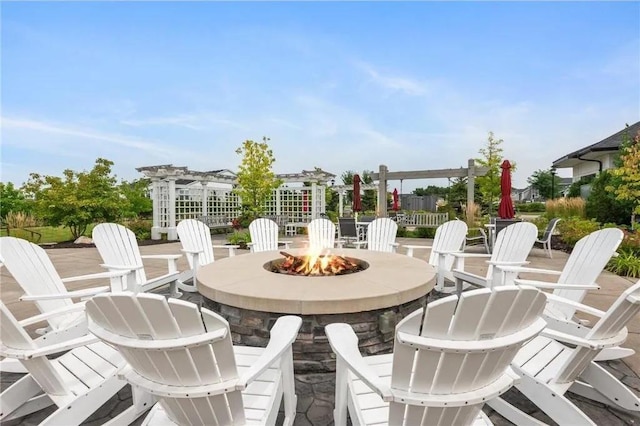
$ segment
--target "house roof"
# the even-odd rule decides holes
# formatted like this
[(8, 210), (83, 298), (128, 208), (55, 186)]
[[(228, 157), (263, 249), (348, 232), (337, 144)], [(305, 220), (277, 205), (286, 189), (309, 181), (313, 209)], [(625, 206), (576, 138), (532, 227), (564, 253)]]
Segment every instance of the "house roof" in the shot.
[(598, 142), (568, 154), (554, 161), (552, 166), (559, 168), (572, 167), (580, 162), (580, 158), (589, 159), (593, 159), (597, 157), (599, 153), (618, 151), (623, 140), (623, 136), (626, 132), (632, 139), (640, 130), (640, 120), (632, 125), (628, 126), (616, 133)]

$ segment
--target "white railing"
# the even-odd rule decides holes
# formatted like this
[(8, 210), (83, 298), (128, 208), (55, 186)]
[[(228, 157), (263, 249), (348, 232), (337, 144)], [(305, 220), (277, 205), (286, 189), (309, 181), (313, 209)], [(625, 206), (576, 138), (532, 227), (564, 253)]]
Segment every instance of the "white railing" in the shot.
[(399, 224), (406, 226), (425, 227), (429, 227), (436, 228), (444, 223), (449, 220), (448, 213), (415, 213), (406, 216)]

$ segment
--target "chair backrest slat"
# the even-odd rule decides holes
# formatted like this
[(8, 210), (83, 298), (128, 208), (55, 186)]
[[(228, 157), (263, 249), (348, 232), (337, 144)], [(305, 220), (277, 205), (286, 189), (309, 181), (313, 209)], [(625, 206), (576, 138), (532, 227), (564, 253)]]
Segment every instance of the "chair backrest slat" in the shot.
[[(5, 266), (15, 279), (26, 295), (62, 294), (68, 292), (48, 256), (43, 248), (26, 240), (13, 237), (1, 237), (0, 242), (0, 256), (4, 261)], [(43, 300), (34, 302), (39, 310), (43, 313), (68, 306), (74, 303), (69, 299), (60, 299), (56, 300)], [(57, 316), (48, 320), (49, 324), (55, 329), (66, 319), (64, 316)]]
[[(503, 286), (494, 290), (484, 289), (463, 293), (460, 297), (450, 296), (427, 305), (421, 332), (417, 332), (421, 312), (415, 312), (404, 319), (396, 327), (391, 389), (411, 393), (414, 397), (423, 394), (427, 402), (430, 395), (454, 395), (481, 389), (493, 382), (506, 371), (521, 345), (539, 333), (546, 326), (540, 316), (544, 308), (546, 297), (539, 290), (529, 287)], [(406, 425), (421, 424), (430, 425), (469, 424), (478, 413), (482, 404), (434, 408), (416, 405), (402, 409), (403, 403), (396, 401), (391, 403), (388, 423)], [(406, 334), (419, 342), (421, 336), (447, 341), (465, 341), (469, 349), (442, 350), (438, 348), (430, 348), (428, 343), (418, 349), (402, 340)], [(492, 340), (502, 338), (502, 342), (491, 346)], [(473, 342), (483, 343), (474, 348)], [(516, 324), (506, 324), (506, 320)]]
[[(457, 251), (462, 250), (468, 230), (467, 224), (465, 222), (458, 220), (452, 220), (446, 222), (438, 227), (435, 234), (430, 255), (428, 261), (428, 263), (437, 268), (439, 259), (438, 251), (442, 252), (447, 251)], [(455, 260), (453, 256), (448, 256), (446, 259), (446, 265), (443, 266), (447, 270), (451, 270), (454, 260)]]
[[(185, 250), (198, 251), (198, 262), (199, 266), (203, 266), (212, 263), (215, 259), (212, 245), (211, 232), (210, 228), (203, 222), (193, 219), (187, 219), (179, 222), (177, 226), (177, 232), (182, 246)], [(193, 255), (187, 252), (186, 255), (190, 268), (193, 268)]]
[[(195, 304), (151, 294), (134, 294), (127, 292), (120, 294), (101, 294), (87, 302), (87, 313), (91, 319), (90, 330), (118, 348), (128, 360), (136, 373), (154, 382), (172, 386), (198, 386), (231, 381), (238, 377), (228, 323), (220, 316), (205, 309), (200, 310)], [(244, 410), (241, 392), (234, 390), (223, 394), (197, 398), (182, 398), (160, 397), (160, 401), (172, 421), (182, 424), (245, 424)], [(121, 327), (123, 333), (119, 333), (117, 328), (110, 326), (114, 321), (103, 321), (103, 317), (116, 314), (112, 311), (107, 314), (102, 306), (113, 306), (117, 312), (129, 312), (132, 308), (121, 308), (124, 304), (139, 308), (140, 312), (129, 317), (136, 320), (143, 316), (152, 329), (151, 333), (138, 336)], [(169, 343), (164, 351), (140, 348), (139, 340), (171, 340), (198, 336), (204, 333), (214, 333), (221, 330), (225, 332), (218, 336), (213, 336), (208, 343), (188, 347), (178, 342), (173, 346)], [(113, 333), (120, 337), (108, 340)], [(139, 329), (129, 324), (128, 329)], [(102, 315), (95, 315), (96, 311), (101, 311)], [(232, 382), (228, 386), (233, 389)], [(127, 298), (135, 303), (130, 303)]]
[(334, 224), (330, 220), (322, 218), (311, 220), (308, 226), (309, 248), (313, 250), (330, 249), (335, 247), (335, 239), (336, 229)]
[[(557, 281), (564, 284), (594, 284), (596, 280), (615, 252), (625, 236), (619, 228), (606, 228), (594, 232), (584, 237), (577, 242)], [(563, 289), (554, 291), (555, 295), (578, 302), (582, 301), (588, 290), (577, 289), (579, 290)], [(571, 318), (575, 312), (575, 308), (569, 306), (557, 304), (550, 301), (553, 310), (561, 313), (567, 318)]]
[[(527, 222), (518, 222), (508, 226), (498, 233), (496, 238), (491, 257), (491, 262), (525, 262), (535, 243), (537, 236), (538, 229), (534, 224)], [(487, 273), (486, 277), (491, 287), (502, 284), (500, 277), (494, 277), (494, 266), (490, 264)]]
[(251, 248), (252, 252), (273, 251), (278, 249), (278, 235), (279, 229), (277, 223), (267, 218), (259, 218), (252, 221), (249, 226), (249, 230), (252, 244)]
[(370, 250), (385, 252), (394, 252), (396, 248), (391, 244), (395, 242), (398, 226), (396, 222), (388, 218), (379, 218), (372, 221), (367, 227), (367, 248)]
[[(104, 262), (109, 265), (119, 266), (136, 265), (143, 265), (142, 260), (135, 234), (132, 231), (121, 225), (113, 223), (103, 223), (96, 226), (92, 232), (92, 238)], [(140, 268), (135, 271), (136, 283), (141, 284), (147, 281), (144, 268)]]

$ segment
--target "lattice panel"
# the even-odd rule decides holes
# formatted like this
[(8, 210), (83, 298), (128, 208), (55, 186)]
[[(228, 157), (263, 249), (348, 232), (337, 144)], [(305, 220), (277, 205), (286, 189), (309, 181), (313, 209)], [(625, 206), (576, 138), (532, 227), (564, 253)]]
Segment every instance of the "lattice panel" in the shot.
[(176, 212), (176, 222), (186, 219), (194, 219), (202, 216), (202, 199), (203, 189), (196, 187), (184, 187), (180, 188), (176, 188), (176, 200), (175, 204)]
[(240, 211), (239, 210), (241, 205), (239, 197), (232, 190), (222, 189), (208, 189), (207, 210), (207, 216), (225, 217), (232, 219), (240, 215)]
[(156, 187), (158, 192), (158, 209), (159, 207), (158, 219), (159, 221), (158, 226), (163, 227), (169, 227), (169, 209), (170, 201), (168, 183), (169, 182), (163, 181), (158, 183)]

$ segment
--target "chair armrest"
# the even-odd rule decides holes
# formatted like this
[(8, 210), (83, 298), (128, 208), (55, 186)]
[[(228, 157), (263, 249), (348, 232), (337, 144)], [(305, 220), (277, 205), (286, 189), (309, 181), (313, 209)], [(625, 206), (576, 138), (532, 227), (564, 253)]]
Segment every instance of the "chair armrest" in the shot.
[(501, 263), (496, 265), (496, 267), (506, 272), (525, 272), (545, 274), (554, 275), (561, 275), (562, 272), (553, 270), (533, 268), (514, 266), (510, 266), (506, 264)]
[(498, 267), (502, 265), (505, 266), (517, 266), (526, 264), (530, 263), (529, 261), (513, 262), (495, 261), (487, 260), (489, 261), (484, 261), (488, 264)]
[(406, 245), (404, 244), (400, 246), (402, 247), (416, 249), (432, 249), (432, 246), (416, 245)]
[(486, 277), (484, 277), (474, 274), (458, 269), (453, 269), (452, 272), (453, 277), (457, 280), (457, 279), (479, 286), (488, 287), (488, 283)]
[(188, 254), (194, 255), (197, 254), (203, 253), (203, 250), (198, 250), (184, 249), (179, 250), (183, 253)]
[(45, 346), (35, 349), (24, 350), (12, 348), (8, 348), (2, 345), (0, 349), (0, 355), (6, 356), (12, 358), (26, 360), (67, 351), (74, 348), (98, 342), (100, 340), (92, 334), (88, 334), (83, 336), (54, 344)]
[(63, 283), (94, 279), (112, 278), (124, 276), (130, 273), (132, 270), (126, 270), (122, 269), (124, 270), (104, 272), (72, 277), (64, 278), (62, 280)]
[(291, 347), (297, 336), (299, 330), (302, 324), (302, 320), (300, 317), (288, 315), (279, 317), (270, 332), (270, 339), (265, 349), (256, 361), (239, 379), (236, 388), (238, 390), (244, 390), (248, 384), (254, 380), (270, 367), (273, 363), (285, 354)]
[(85, 289), (63, 293), (58, 293), (42, 295), (24, 295), (19, 298), (20, 301), (28, 301), (51, 300), (65, 299), (76, 298), (80, 298), (84, 297), (91, 296), (101, 293), (108, 292), (111, 290), (111, 286), (102, 286), (98, 287)]
[(100, 266), (106, 269), (115, 270), (120, 270), (133, 271), (141, 269), (145, 268), (144, 267), (143, 265), (118, 265), (100, 264)]
[(358, 249), (362, 246), (363, 246), (367, 245), (367, 241), (354, 241), (353, 243)]
[(563, 343), (589, 348), (593, 350), (599, 350), (604, 348), (617, 346), (625, 341), (629, 332), (625, 326), (620, 331), (613, 336), (603, 339), (595, 339), (591, 340), (580, 337), (573, 334), (564, 333), (559, 331), (548, 328), (545, 328), (541, 333), (542, 336), (548, 337)]
[(382, 397), (384, 401), (389, 401), (393, 400), (393, 395), (389, 386), (384, 383), (372, 367), (366, 363), (358, 348), (358, 338), (350, 325), (342, 323), (329, 324), (325, 328), (325, 332), (331, 347), (338, 357), (342, 359), (347, 365), (350, 371), (362, 380), (373, 390)]
[(147, 259), (172, 260), (176, 260), (183, 256), (181, 255), (183, 254), (168, 254), (164, 255), (141, 255), (142, 260), (143, 259)]
[(540, 281), (532, 280), (516, 279), (515, 278), (514, 283), (518, 285), (529, 285), (533, 287), (545, 289), (556, 289), (579, 290), (599, 290), (601, 287), (598, 285), (592, 284), (588, 285), (578, 284), (551, 283)]
[(595, 316), (600, 317), (604, 316), (606, 312), (597, 309), (587, 305), (562, 297), (552, 294), (547, 294), (547, 303), (551, 302), (563, 304), (574, 308), (582, 312)]
[(451, 252), (451, 256), (452, 255), (458, 258), (490, 258), (492, 254), (479, 253), (475, 253), (455, 252)]
[(83, 301), (69, 305), (63, 306), (63, 307), (30, 317), (23, 320), (19, 321), (19, 324), (24, 327), (41, 322), (60, 315), (66, 315), (75, 312), (84, 311), (86, 302)]

